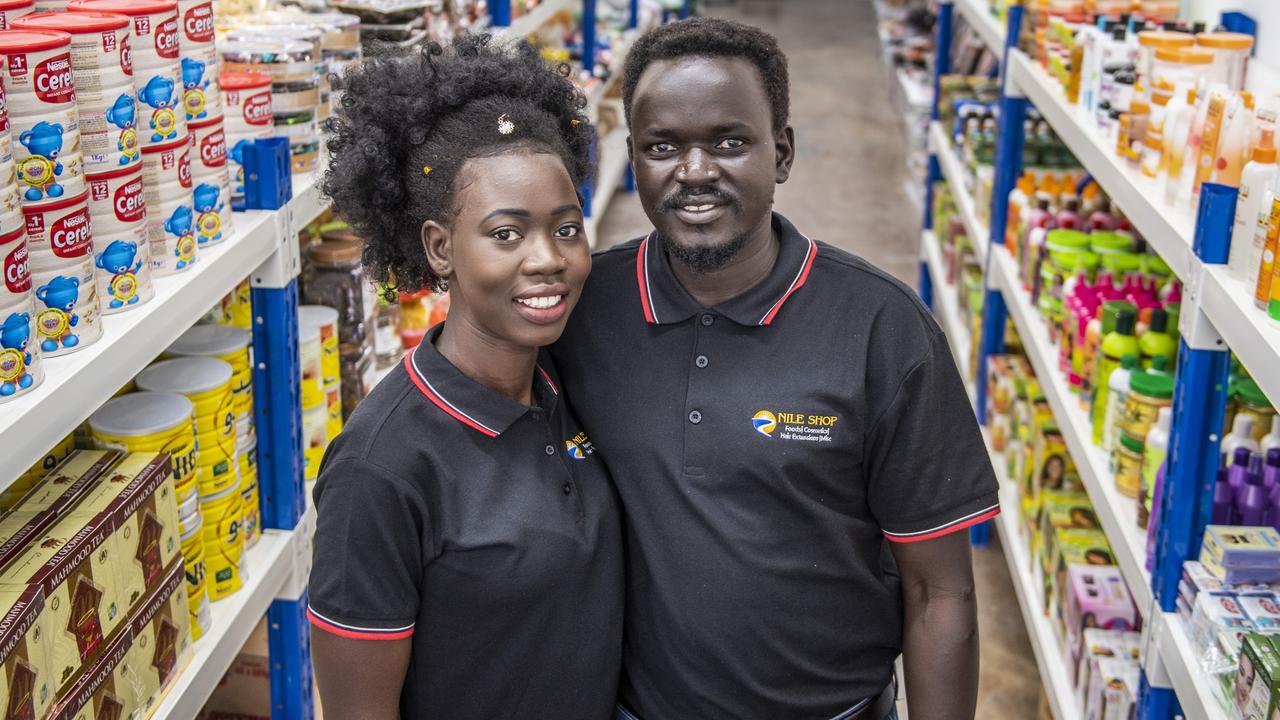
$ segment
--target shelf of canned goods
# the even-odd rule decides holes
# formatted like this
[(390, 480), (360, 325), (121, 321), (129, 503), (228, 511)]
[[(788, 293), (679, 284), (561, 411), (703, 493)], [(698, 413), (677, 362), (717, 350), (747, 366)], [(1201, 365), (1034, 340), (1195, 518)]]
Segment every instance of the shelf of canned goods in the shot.
[[(930, 198), (937, 182), (945, 180), (985, 274), (979, 335), (956, 329), (955, 289), (935, 242), (932, 201), (926, 211), (920, 294), (934, 309), (958, 356), (968, 357), (973, 345), (973, 369), (958, 358), (981, 420), (988, 419), (990, 356), (1004, 351), (1006, 323), (1011, 323), (1064, 441), (1142, 621), (1140, 690), (1134, 694), (1139, 718), (1225, 718), (1229, 713), (1218, 678), (1204, 671), (1194, 629), (1177, 607), (1185, 562), (1199, 559), (1202, 534), (1210, 520), (1220, 444), (1229, 428), (1221, 427), (1232, 352), (1272, 406), (1280, 403), (1280, 325), (1251, 303), (1252, 279), (1227, 266), (1236, 220), (1237, 188), (1206, 180), (1193, 208), (1171, 205), (1153, 176), (1132, 162), (1118, 155), (1114, 130), (1104, 137), (1090, 113), (1066, 95), (1062, 82), (1047, 71), (1043, 58), (1033, 58), (1018, 48), (1019, 38), (1028, 38), (1026, 7), (1003, 3), (1004, 27), (982, 0), (942, 2), (938, 27), (938, 77), (946, 76), (955, 15), (959, 13), (985, 44), (1003, 57), (989, 229), (979, 222), (962, 166), (941, 126), (931, 128)], [(1023, 125), (1032, 106), (1119, 212), (1181, 287), (1180, 334), (1163, 486), (1151, 500), (1162, 518), (1150, 541), (1138, 524), (1136, 503), (1118, 492), (1111, 457), (1097, 445), (1095, 423), (1064, 374), (1056, 336), (1030, 294), (1019, 260), (1005, 248), (1012, 196), (1023, 173)], [(1067, 720), (1080, 717), (1083, 688), (1075, 688), (1075, 668), (1062, 666), (1059, 638), (1046, 626), (1043, 608), (1026, 585), (1030, 566), (1017, 519), (1023, 511), (1016, 488), (1003, 495), (999, 528), (1054, 716)], [(1260, 66), (1250, 82), (1258, 97), (1275, 91), (1276, 73)], [(1248, 47), (1231, 36), (1203, 44), (1225, 48)], [(1006, 483), (1002, 456), (992, 453), (998, 476)], [(976, 531), (975, 542), (985, 542), (985, 531)]]

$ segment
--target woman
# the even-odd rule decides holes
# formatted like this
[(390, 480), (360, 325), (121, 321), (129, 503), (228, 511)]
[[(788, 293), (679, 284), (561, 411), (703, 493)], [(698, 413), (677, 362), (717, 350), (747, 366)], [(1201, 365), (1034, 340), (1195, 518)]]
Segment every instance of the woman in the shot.
[(623, 578), (619, 511), (602, 463), (561, 397), (556, 372), (540, 349), (559, 338), (591, 267), (578, 188), (588, 175), (591, 129), (581, 111), (584, 104), (567, 78), (546, 67), (532, 47), (501, 48), (482, 37), (461, 37), (445, 50), (435, 45), (410, 57), (372, 59), (346, 75), (341, 111), (331, 126), (331, 163), (323, 184), (336, 209), (366, 241), (365, 264), (373, 276), (404, 289), (449, 288), (451, 314), (364, 400), (326, 454), (315, 491), (318, 519), (309, 595), (313, 657), (324, 713), (333, 718), (608, 718), (613, 713), (620, 657)]

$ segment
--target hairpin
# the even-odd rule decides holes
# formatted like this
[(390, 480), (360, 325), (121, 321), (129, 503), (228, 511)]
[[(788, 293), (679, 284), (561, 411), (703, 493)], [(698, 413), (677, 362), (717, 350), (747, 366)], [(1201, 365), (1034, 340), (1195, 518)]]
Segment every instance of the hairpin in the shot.
[(575, 118), (576, 119), (571, 119), (570, 122), (571, 126), (577, 126), (581, 124), (581, 121)]
[(424, 175), (428, 175), (432, 172), (432, 167), (428, 165), (424, 165), (422, 170)]
[(498, 132), (503, 135), (511, 135), (515, 130), (515, 125), (509, 118), (508, 113), (503, 113), (498, 119)]

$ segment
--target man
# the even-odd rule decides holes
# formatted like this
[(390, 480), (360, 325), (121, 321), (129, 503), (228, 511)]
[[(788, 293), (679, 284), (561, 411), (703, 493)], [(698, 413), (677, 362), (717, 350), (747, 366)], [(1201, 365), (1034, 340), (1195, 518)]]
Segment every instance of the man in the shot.
[(720, 19), (694, 19), (661, 27), (638, 40), (626, 61), (624, 90), (631, 154), (642, 204), (655, 229), (648, 237), (599, 253), (582, 301), (555, 352), (576, 409), (612, 472), (627, 516), (627, 616), (619, 717), (649, 720), (736, 718), (895, 718), (893, 662), (903, 653), (910, 714), (927, 720), (973, 718), (979, 665), (974, 592), (966, 528), (997, 514), (996, 481), (944, 336), (911, 290), (855, 256), (807, 238), (788, 220), (771, 212), (775, 185), (787, 181), (795, 155), (786, 61), (771, 35)]

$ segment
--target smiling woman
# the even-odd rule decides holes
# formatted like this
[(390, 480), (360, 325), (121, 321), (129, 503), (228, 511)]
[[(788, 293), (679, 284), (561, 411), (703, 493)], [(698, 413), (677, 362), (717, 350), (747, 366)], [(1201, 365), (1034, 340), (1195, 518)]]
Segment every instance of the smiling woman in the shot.
[(445, 49), (434, 44), (419, 54), (376, 57), (346, 75), (342, 108), (330, 127), (332, 160), (323, 185), (336, 210), (365, 240), (365, 267), (400, 290), (449, 289), (451, 313), (359, 406), (325, 455), (315, 492), (318, 519), (309, 600), (315, 670), (324, 711), (336, 718), (608, 718), (614, 707), (621, 653), (622, 579), (620, 523), (616, 498), (592, 443), (563, 401), (555, 366), (540, 348), (558, 339), (581, 293), (592, 263), (577, 188), (587, 177), (592, 129), (583, 113), (584, 102), (565, 75), (545, 66), (531, 45), (497, 46), (486, 37), (463, 37)]

